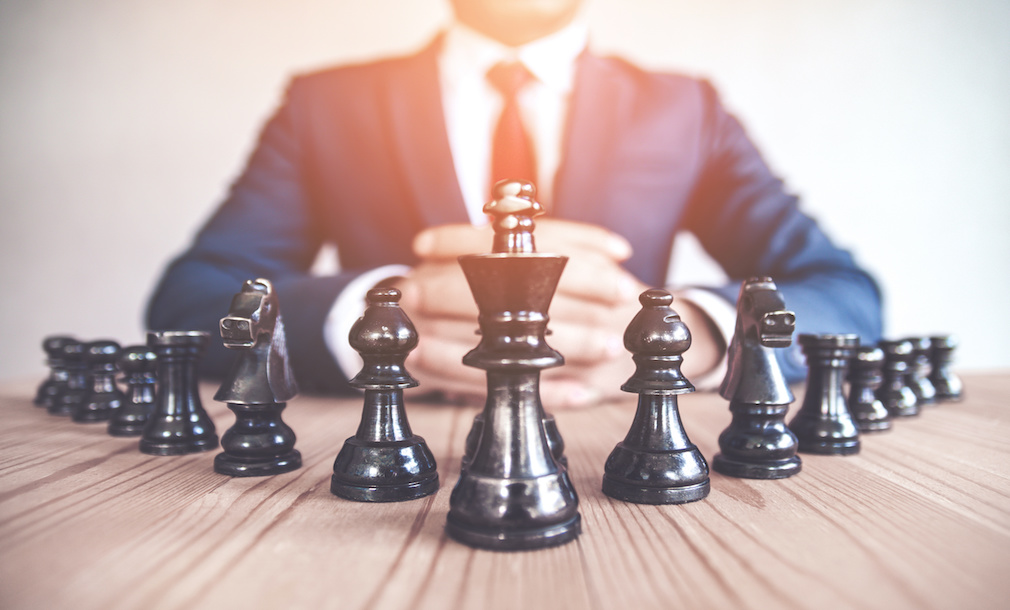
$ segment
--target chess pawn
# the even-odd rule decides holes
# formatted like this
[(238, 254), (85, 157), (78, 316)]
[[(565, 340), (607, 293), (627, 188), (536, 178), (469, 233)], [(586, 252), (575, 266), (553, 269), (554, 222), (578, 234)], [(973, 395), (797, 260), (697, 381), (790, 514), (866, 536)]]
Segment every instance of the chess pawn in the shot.
[(890, 415), (875, 393), (883, 381), (882, 369), (884, 362), (884, 352), (877, 346), (860, 346), (857, 350), (850, 364), (847, 378), (850, 383), (848, 402), (849, 411), (861, 433), (880, 432), (890, 430), (892, 426)]
[(794, 398), (773, 350), (790, 347), (795, 326), (795, 314), (787, 309), (782, 295), (771, 277), (754, 277), (742, 283), (737, 305), (737, 317), (734, 335), (728, 350), (728, 370), (720, 389), (720, 395), (730, 401), (731, 423), (719, 436), (720, 453), (713, 458), (713, 469), (724, 475), (756, 479), (777, 479), (790, 477), (802, 471), (802, 460), (797, 454), (798, 440), (785, 424), (785, 417)]
[(232, 369), (213, 398), (225, 403), (236, 416), (235, 424), (221, 436), (222, 453), (215, 456), (214, 469), (217, 473), (239, 477), (273, 475), (292, 471), (302, 465), (300, 452), (294, 449), (296, 439), (294, 431), (280, 418), (288, 400), (297, 394), (297, 386), (289, 365), (284, 327), (278, 299), (271, 283), (265, 279), (247, 280), (233, 299), (229, 310), (218, 326), (225, 348), (239, 351)]
[(80, 423), (107, 421), (112, 417), (114, 411), (120, 408), (125, 401), (125, 395), (117, 386), (115, 378), (117, 372), (116, 365), (121, 348), (116, 341), (102, 340), (86, 344), (84, 354), (91, 380), (90, 387), (83, 400), (73, 413), (73, 421)]
[(495, 236), (492, 253), (461, 256), (459, 260), (479, 310), (480, 343), (464, 357), (463, 364), (485, 370), (488, 390), (477, 442), (472, 444), (473, 454), (452, 491), (446, 525), (448, 536), (471, 546), (500, 550), (536, 549), (574, 541), (582, 529), (577, 495), (565, 468), (556, 458), (548, 441), (539, 389), (541, 369), (562, 365), (564, 358), (545, 341), (549, 318), (547, 312), (568, 257), (535, 252), (532, 219), (543, 211), (533, 199), (535, 190), (529, 182), (506, 180), (495, 185), (495, 199), (483, 208), (491, 215)]
[(155, 352), (146, 346), (140, 345), (125, 348), (121, 351), (117, 365), (119, 370), (123, 375), (123, 380), (127, 385), (126, 397), (121, 407), (116, 409), (109, 422), (108, 433), (113, 436), (140, 436), (154, 407), (156, 392), (156, 379), (157, 361)]
[(808, 372), (805, 396), (799, 411), (789, 423), (789, 427), (798, 439), (800, 452), (834, 455), (850, 455), (858, 453), (860, 448), (858, 430), (848, 409), (843, 392), (843, 383), (848, 365), (859, 343), (859, 336), (851, 334), (802, 334), (797, 337), (807, 359)]
[(901, 341), (883, 340), (879, 344), (884, 353), (883, 382), (876, 391), (876, 395), (881, 401), (892, 417), (906, 417), (918, 415), (921, 410), (913, 391), (907, 384), (909, 366), (913, 355), (913, 348), (910, 341)]
[(354, 437), (348, 438), (335, 459), (331, 481), (331, 493), (345, 499), (369, 502), (387, 502), (411, 500), (435, 493), (439, 486), (436, 462), (424, 439), (411, 431), (403, 401), (403, 390), (419, 385), (404, 367), (405, 358), (418, 344), (418, 335), (412, 323), (399, 306), (401, 292), (394, 288), (377, 288), (369, 291), (367, 298), (368, 308), (352, 327), (349, 336), (350, 346), (359, 352), (364, 362), (362, 370), (349, 382), (351, 386), (364, 390), (364, 401), (361, 421)]
[(931, 338), (931, 372), (929, 377), (936, 391), (936, 398), (941, 401), (960, 401), (963, 396), (963, 385), (961, 380), (952, 370), (952, 360), (953, 352), (957, 346), (957, 339), (953, 336), (948, 335), (944, 336), (935, 336)]
[(158, 456), (178, 455), (211, 450), (217, 447), (218, 439), (213, 422), (205, 411), (200, 400), (197, 373), (197, 363), (209, 341), (209, 334), (203, 331), (158, 331), (148, 333), (148, 346), (154, 350), (158, 363), (157, 372), (158, 384), (154, 409), (144, 428), (139, 446), (141, 452)]
[(915, 395), (919, 405), (928, 405), (936, 403), (936, 390), (929, 377), (932, 368), (931, 361), (931, 340), (926, 337), (917, 337), (908, 339), (912, 344), (913, 350), (908, 372), (908, 385)]
[(689, 439), (679, 416), (678, 395), (693, 392), (695, 388), (681, 373), (682, 354), (691, 346), (690, 331), (671, 306), (674, 297), (664, 290), (647, 290), (640, 295), (641, 310), (627, 327), (624, 337), (625, 347), (632, 352), (637, 370), (620, 389), (639, 395), (637, 411), (629, 432), (610, 454), (605, 464), (602, 489), (605, 494), (624, 501), (647, 504), (677, 504), (701, 500), (709, 494), (710, 486), (708, 465), (700, 451)]
[(61, 416), (71, 416), (83, 402), (89, 390), (90, 377), (84, 354), (85, 344), (79, 341), (71, 339), (63, 343), (62, 354), (63, 365), (67, 375), (66, 384), (55, 393), (47, 407), (48, 414)]
[(33, 402), (36, 406), (49, 408), (56, 396), (66, 389), (68, 381), (68, 374), (65, 363), (64, 354), (65, 345), (75, 339), (65, 336), (50, 336), (43, 340), (42, 346), (47, 356), (46, 362), (50, 369), (50, 374), (39, 387)]

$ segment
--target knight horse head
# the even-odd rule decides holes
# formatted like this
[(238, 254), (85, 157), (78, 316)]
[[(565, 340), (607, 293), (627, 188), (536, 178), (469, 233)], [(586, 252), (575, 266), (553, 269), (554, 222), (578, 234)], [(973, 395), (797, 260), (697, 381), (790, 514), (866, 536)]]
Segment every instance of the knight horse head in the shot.
[(283, 322), (277, 297), (270, 281), (265, 279), (247, 280), (240, 291), (234, 296), (228, 313), (220, 322), (220, 331), (225, 347), (241, 351), (234, 366), (214, 398), (224, 402), (248, 404), (267, 404), (287, 401), (297, 393), (297, 386), (291, 371), (287, 352)]
[(787, 310), (782, 296), (771, 277), (754, 277), (742, 283), (737, 305), (737, 316), (735, 333), (728, 350), (728, 371), (719, 392), (726, 399), (755, 404), (786, 404), (792, 402), (793, 397), (774, 355), (769, 348), (782, 348), (790, 346), (795, 328), (795, 314)]

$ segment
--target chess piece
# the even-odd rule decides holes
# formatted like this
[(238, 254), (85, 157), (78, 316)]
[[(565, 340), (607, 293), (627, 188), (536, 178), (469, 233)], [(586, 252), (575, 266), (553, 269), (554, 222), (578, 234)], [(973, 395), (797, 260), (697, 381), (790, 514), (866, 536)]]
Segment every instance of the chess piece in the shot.
[[(495, 198), (484, 206), (484, 212), (491, 215), (494, 234), (492, 253), (506, 254), (531, 253), (536, 251), (533, 234), (534, 224), (533, 218), (544, 213), (542, 205), (535, 200), (535, 188), (531, 182), (503, 180), (496, 184)], [(543, 425), (550, 450), (556, 461), (567, 468), (568, 462), (564, 454), (564, 443), (552, 414), (544, 411)], [(462, 464), (462, 469), (466, 469), (472, 459), (482, 432), (484, 422), (482, 413), (478, 413), (475, 417), (465, 442)], [(503, 190), (507, 184), (515, 193), (507, 193)]]
[(54, 394), (47, 408), (49, 414), (61, 416), (71, 416), (83, 401), (89, 390), (90, 377), (84, 354), (85, 344), (76, 340), (70, 339), (63, 343), (61, 359), (67, 376), (66, 384)]
[(848, 409), (843, 392), (843, 383), (848, 365), (859, 344), (859, 336), (852, 334), (802, 334), (797, 337), (807, 359), (808, 372), (805, 396), (800, 408), (788, 425), (799, 441), (798, 451), (803, 452), (830, 455), (852, 455), (858, 453), (860, 449), (858, 430)]
[(49, 408), (56, 396), (66, 389), (68, 380), (68, 373), (66, 369), (64, 358), (64, 346), (75, 339), (67, 336), (48, 336), (43, 341), (42, 346), (47, 356), (46, 362), (50, 369), (50, 375), (40, 384), (33, 402), (36, 406)]
[(109, 340), (101, 340), (85, 344), (84, 357), (90, 379), (90, 385), (80, 405), (74, 411), (72, 417), (76, 423), (88, 423), (108, 421), (115, 410), (121, 407), (125, 400), (125, 395), (118, 387), (115, 380), (117, 370), (116, 365), (121, 348), (117, 342)]
[(200, 400), (197, 376), (197, 363), (209, 340), (209, 334), (203, 331), (158, 331), (148, 333), (148, 345), (156, 353), (158, 365), (157, 370), (158, 385), (154, 409), (144, 428), (139, 446), (141, 452), (158, 456), (178, 455), (211, 450), (217, 447), (218, 439), (213, 422), (205, 411)]
[(939, 401), (960, 401), (963, 396), (963, 384), (961, 380), (953, 371), (951, 366), (953, 353), (958, 343), (956, 338), (951, 335), (931, 337), (931, 368), (930, 379), (936, 391), (936, 396)]
[(372, 502), (386, 502), (411, 500), (435, 493), (439, 486), (435, 460), (424, 439), (411, 431), (403, 402), (403, 390), (419, 385), (404, 367), (405, 358), (418, 344), (418, 335), (412, 323), (399, 306), (401, 292), (394, 288), (377, 288), (369, 291), (367, 298), (368, 308), (352, 327), (349, 336), (350, 345), (361, 354), (364, 364), (362, 370), (349, 382), (351, 386), (364, 390), (364, 403), (361, 421), (355, 436), (347, 439), (335, 460), (331, 480), (331, 493), (350, 500)]
[(908, 371), (913, 354), (912, 343), (906, 340), (902, 341), (882, 340), (879, 344), (884, 353), (883, 382), (877, 390), (876, 395), (881, 401), (892, 417), (906, 417), (918, 415), (920, 411), (920, 407), (912, 390), (907, 386)]
[(884, 352), (877, 346), (860, 346), (851, 360), (847, 378), (850, 383), (848, 402), (849, 411), (860, 433), (880, 432), (890, 430), (892, 426), (890, 415), (875, 393), (883, 381), (882, 369), (884, 362)]
[(283, 321), (277, 296), (271, 283), (265, 279), (247, 280), (233, 299), (228, 313), (220, 322), (220, 331), (225, 347), (240, 352), (231, 370), (213, 398), (226, 404), (236, 417), (236, 422), (221, 437), (222, 452), (215, 456), (214, 469), (218, 473), (237, 477), (275, 475), (295, 470), (302, 465), (300, 452), (294, 449), (296, 438), (294, 432), (280, 417), (286, 402), (297, 394), (298, 389), (289, 364)]
[(802, 459), (796, 455), (798, 445), (796, 437), (785, 424), (785, 417), (794, 398), (773, 350), (791, 346), (795, 324), (795, 314), (787, 309), (782, 295), (771, 277), (754, 277), (742, 283), (737, 306), (736, 328), (728, 350), (728, 370), (720, 389), (720, 395), (730, 401), (731, 423), (719, 436), (720, 453), (713, 458), (713, 469), (728, 476), (759, 479), (776, 479), (789, 477), (802, 471)]
[(461, 256), (459, 260), (479, 310), (480, 343), (464, 357), (463, 364), (486, 371), (488, 390), (479, 437), (472, 456), (452, 491), (445, 530), (451, 537), (472, 546), (500, 550), (536, 549), (575, 540), (582, 528), (577, 495), (564, 466), (555, 459), (548, 442), (539, 390), (540, 370), (564, 364), (563, 356), (546, 344), (547, 312), (568, 257), (535, 252), (533, 218), (543, 212), (534, 199), (535, 189), (527, 182), (504, 180), (494, 186), (495, 200), (484, 207), (492, 215), (495, 234), (494, 253)]
[(918, 404), (923, 405), (936, 404), (936, 390), (929, 377), (932, 369), (931, 360), (931, 340), (927, 337), (915, 337), (907, 339), (912, 343), (913, 351), (909, 367), (907, 384), (915, 395)]
[(709, 467), (700, 451), (689, 439), (681, 421), (678, 408), (678, 395), (692, 392), (696, 389), (681, 373), (682, 354), (691, 346), (691, 334), (672, 306), (673, 298), (666, 290), (647, 290), (640, 295), (641, 310), (628, 325), (624, 337), (625, 347), (632, 352), (637, 370), (620, 389), (639, 395), (635, 418), (624, 440), (617, 444), (605, 463), (602, 490), (607, 496), (630, 502), (646, 504), (679, 504), (703, 499), (710, 493)]
[(113, 436), (137, 436), (141, 435), (148, 419), (153, 411), (156, 393), (156, 381), (157, 359), (153, 349), (143, 345), (124, 348), (121, 352), (117, 364), (128, 389), (122, 406), (115, 410), (109, 422), (108, 433)]

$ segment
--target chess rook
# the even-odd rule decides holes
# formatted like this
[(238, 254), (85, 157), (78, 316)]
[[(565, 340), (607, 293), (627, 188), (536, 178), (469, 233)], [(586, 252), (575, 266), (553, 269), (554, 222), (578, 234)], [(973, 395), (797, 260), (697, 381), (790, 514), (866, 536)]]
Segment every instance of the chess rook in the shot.
[(860, 433), (870, 433), (886, 431), (892, 428), (890, 414), (875, 394), (883, 381), (882, 369), (884, 362), (884, 352), (877, 346), (860, 346), (851, 361), (847, 376), (850, 385), (847, 405)]
[(352, 327), (349, 336), (350, 345), (363, 356), (363, 368), (349, 383), (354, 387), (364, 390), (364, 401), (361, 421), (354, 437), (348, 438), (335, 459), (331, 481), (331, 493), (345, 499), (368, 502), (387, 502), (411, 500), (435, 493), (439, 487), (436, 461), (424, 439), (411, 431), (403, 401), (403, 393), (406, 388), (416, 387), (419, 383), (404, 368), (405, 357), (418, 345), (418, 335), (411, 321), (399, 306), (401, 292), (394, 288), (378, 288), (370, 290), (367, 297), (368, 308)]
[(47, 357), (46, 362), (51, 372), (38, 388), (33, 402), (36, 406), (48, 408), (53, 402), (56, 396), (66, 389), (68, 381), (68, 373), (66, 367), (64, 355), (64, 348), (70, 342), (74, 341), (73, 337), (63, 336), (50, 336), (43, 340), (42, 346)]
[(199, 394), (197, 375), (197, 363), (209, 341), (209, 334), (203, 331), (159, 331), (148, 333), (148, 344), (156, 353), (158, 365), (158, 385), (154, 410), (145, 425), (139, 445), (140, 451), (147, 454), (163, 456), (178, 455), (212, 450), (218, 446), (218, 439), (213, 422), (204, 410)]
[(137, 436), (141, 435), (148, 419), (153, 411), (156, 393), (156, 380), (157, 360), (154, 351), (146, 346), (141, 345), (125, 348), (121, 351), (117, 365), (128, 388), (122, 406), (116, 410), (109, 422), (108, 433), (114, 436)]
[(79, 341), (71, 339), (64, 342), (62, 348), (62, 357), (63, 365), (67, 375), (66, 384), (55, 393), (47, 407), (48, 414), (61, 416), (71, 416), (82, 402), (89, 390), (90, 377), (84, 354), (85, 344)]
[(86, 344), (84, 352), (85, 363), (89, 371), (90, 383), (84, 398), (74, 411), (72, 417), (76, 423), (89, 423), (107, 421), (112, 417), (114, 411), (120, 408), (125, 401), (125, 395), (118, 387), (115, 379), (117, 371), (116, 365), (121, 348), (117, 342), (109, 340), (101, 340)]
[(577, 495), (564, 466), (554, 457), (545, 428), (545, 415), (539, 394), (540, 370), (564, 364), (564, 358), (546, 343), (547, 312), (568, 257), (535, 252), (533, 218), (542, 213), (532, 183), (504, 180), (495, 185), (495, 200), (485, 206), (495, 231), (494, 253), (462, 256), (459, 260), (479, 310), (480, 343), (463, 358), (464, 364), (486, 371), (488, 391), (479, 433), (470, 458), (452, 492), (445, 530), (451, 537), (472, 546), (500, 550), (534, 549), (561, 544), (575, 539), (582, 529)]
[(906, 417), (915, 416), (920, 413), (920, 407), (913, 391), (908, 386), (908, 372), (913, 354), (913, 347), (910, 341), (904, 340), (895, 341), (891, 340), (882, 340), (879, 344), (884, 353), (883, 382), (877, 390), (876, 395), (892, 417)]
[(939, 401), (960, 401), (963, 397), (963, 385), (961, 380), (952, 370), (953, 353), (957, 346), (957, 339), (950, 335), (931, 337), (931, 368), (930, 379), (936, 391), (936, 396)]
[(931, 340), (926, 337), (915, 337), (907, 339), (912, 343), (912, 358), (909, 364), (908, 379), (908, 385), (915, 395), (918, 404), (923, 405), (936, 404), (936, 390), (929, 377), (932, 369), (931, 358)]
[(737, 317), (734, 335), (728, 350), (728, 370), (720, 389), (720, 395), (728, 400), (732, 418), (730, 425), (719, 436), (720, 453), (713, 458), (713, 469), (722, 474), (741, 478), (768, 479), (786, 478), (802, 471), (802, 459), (796, 455), (798, 444), (795, 436), (783, 421), (794, 398), (773, 350), (790, 347), (795, 326), (795, 314), (787, 309), (782, 295), (771, 277), (754, 277), (742, 283), (737, 305)]
[(802, 334), (797, 338), (807, 358), (808, 372), (805, 396), (799, 410), (790, 422), (789, 427), (798, 439), (800, 452), (833, 455), (850, 455), (858, 453), (860, 449), (858, 429), (848, 409), (843, 392), (843, 383), (848, 366), (859, 344), (859, 335), (847, 334)]
[(641, 310), (628, 325), (624, 337), (625, 346), (633, 355), (637, 370), (620, 389), (639, 395), (635, 418), (624, 440), (618, 444), (605, 462), (602, 490), (607, 496), (630, 502), (646, 504), (677, 504), (701, 500), (709, 494), (710, 486), (708, 465), (700, 451), (689, 439), (679, 415), (678, 395), (692, 392), (696, 389), (681, 373), (682, 355), (691, 345), (690, 331), (672, 307), (673, 297), (666, 290), (647, 290), (640, 295)]
[(289, 366), (283, 323), (278, 299), (271, 283), (266, 279), (247, 280), (233, 299), (227, 315), (219, 321), (220, 333), (225, 347), (238, 352), (234, 365), (214, 397), (216, 401), (225, 402), (236, 418), (235, 423), (221, 437), (222, 452), (215, 456), (214, 469), (217, 473), (238, 477), (274, 475), (291, 471), (302, 466), (301, 455), (295, 448), (296, 434), (281, 418), (287, 400), (297, 395), (297, 386)]

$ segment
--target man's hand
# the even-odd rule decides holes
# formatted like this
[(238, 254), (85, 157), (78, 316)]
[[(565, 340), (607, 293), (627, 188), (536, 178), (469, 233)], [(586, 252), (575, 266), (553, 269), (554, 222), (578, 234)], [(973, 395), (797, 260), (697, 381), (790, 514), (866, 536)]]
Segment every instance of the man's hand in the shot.
[[(565, 357), (566, 365), (542, 371), (541, 396), (546, 409), (584, 406), (621, 395), (620, 386), (634, 372), (634, 365), (623, 345), (623, 331), (640, 308), (637, 295), (648, 288), (619, 265), (631, 255), (631, 247), (624, 238), (602, 228), (585, 224), (548, 219), (537, 222), (536, 239), (538, 251), (566, 255), (570, 259), (559, 283), (550, 311), (548, 343)], [(459, 255), (489, 252), (493, 236), (490, 227), (476, 228), (469, 225), (450, 225), (427, 230), (417, 236), (413, 248), (422, 261), (397, 286), (403, 294), (401, 305), (418, 329), (420, 343), (408, 360), (408, 370), (429, 390), (440, 390), (452, 396), (483, 397), (486, 393), (485, 372), (462, 364), (463, 356), (477, 345), (477, 309), (457, 259)], [(711, 335), (704, 314), (682, 300), (673, 304), (693, 333), (693, 345), (683, 367), (688, 378), (713, 368), (721, 354)]]

